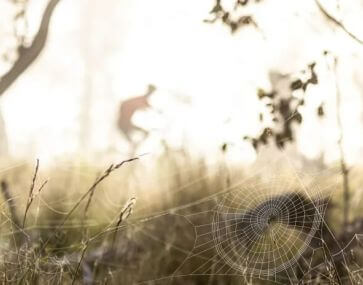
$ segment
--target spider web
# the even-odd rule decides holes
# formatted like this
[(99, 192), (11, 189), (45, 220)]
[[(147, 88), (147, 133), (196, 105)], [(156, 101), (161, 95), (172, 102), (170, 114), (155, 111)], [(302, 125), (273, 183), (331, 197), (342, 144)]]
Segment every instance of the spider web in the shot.
[[(339, 256), (343, 266), (347, 266), (346, 255), (346, 249), (350, 244), (362, 240), (362, 235), (355, 235), (348, 245), (343, 248), (339, 246), (337, 252), (330, 252), (325, 245), (322, 230), (328, 231), (330, 236), (335, 243), (339, 243), (332, 231), (325, 222), (324, 217), (327, 206), (337, 182), (338, 170), (333, 168), (311, 174), (299, 173), (283, 153), (272, 165), (287, 162), (289, 167), (287, 173), (271, 174), (271, 166), (265, 167), (253, 175), (208, 197), (152, 215), (139, 222), (144, 222), (161, 218), (166, 215), (172, 215), (182, 217), (190, 223), (190, 229), (194, 234), (194, 244), (191, 250), (187, 251), (185, 259), (172, 274), (158, 278), (146, 280), (140, 282), (154, 284), (169, 282), (173, 284), (181, 278), (197, 276), (239, 276), (248, 283), (255, 279), (270, 280), (280, 284), (308, 284), (314, 277), (323, 278), (319, 284), (342, 284), (334, 263), (334, 258)], [(313, 260), (315, 256), (324, 256), (325, 262), (316, 264)], [(356, 271), (352, 271), (347, 280), (352, 282), (354, 274), (359, 274), (359, 265)], [(310, 281), (305, 283), (301, 280), (305, 279)], [(325, 269), (324, 273), (321, 268)]]

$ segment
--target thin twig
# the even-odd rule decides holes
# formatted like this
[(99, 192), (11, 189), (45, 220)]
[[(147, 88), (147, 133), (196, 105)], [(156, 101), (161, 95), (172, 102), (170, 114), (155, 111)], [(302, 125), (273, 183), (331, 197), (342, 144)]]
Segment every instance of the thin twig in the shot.
[(334, 70), (336, 89), (336, 116), (339, 133), (338, 145), (340, 154), (340, 165), (342, 173), (343, 179), (343, 208), (344, 206), (343, 213), (343, 224), (345, 229), (348, 224), (349, 216), (349, 195), (350, 191), (349, 182), (349, 171), (346, 164), (345, 156), (343, 146), (343, 141), (344, 137), (343, 132), (343, 127), (341, 117), (341, 97), (337, 73), (337, 66), (338, 62), (337, 58), (334, 58)]
[(333, 16), (323, 7), (319, 1), (320, 0), (315, 0), (315, 2), (319, 9), (328, 20), (329, 20), (339, 27), (348, 35), (354, 40), (360, 44), (363, 45), (363, 40), (358, 37), (354, 34), (348, 30), (342, 22), (338, 20)]

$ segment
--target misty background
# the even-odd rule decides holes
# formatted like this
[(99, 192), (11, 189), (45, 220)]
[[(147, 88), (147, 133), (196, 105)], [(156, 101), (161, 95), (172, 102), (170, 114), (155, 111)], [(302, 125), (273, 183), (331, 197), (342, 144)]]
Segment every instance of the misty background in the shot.
[[(325, 102), (326, 116), (322, 119), (308, 115), (298, 132), (297, 149), (309, 158), (316, 158), (324, 150), (326, 162), (338, 159), (334, 84), (331, 73), (325, 65), (322, 52), (327, 49), (339, 57), (339, 83), (343, 97), (341, 109), (344, 133), (344, 147), (349, 163), (360, 163), (363, 154), (362, 139), (363, 58), (361, 46), (326, 20), (313, 1), (264, 1), (251, 8), (259, 27), (248, 26), (231, 35), (228, 28), (220, 23), (211, 25), (202, 21), (211, 17), (208, 13), (213, 5), (213, 1), (170, 1), (160, 0), (106, 1), (79, 1), (61, 0), (51, 19), (46, 47), (35, 61), (1, 97), (1, 110), (6, 134), (2, 139), (6, 154), (13, 158), (40, 159), (44, 162), (82, 157), (92, 161), (114, 155), (128, 156), (128, 144), (115, 126), (121, 100), (143, 94), (148, 83), (156, 84), (157, 90), (150, 101), (159, 112), (151, 110), (137, 113), (133, 119), (137, 125), (150, 131), (150, 135), (138, 149), (138, 153), (160, 153), (162, 140), (175, 149), (186, 147), (204, 155), (215, 155), (223, 142), (234, 143), (229, 150), (229, 158), (252, 163), (257, 156), (250, 144), (242, 139), (244, 135), (255, 135), (261, 128), (257, 114), (263, 107), (256, 97), (257, 88), (270, 89), (269, 72), (296, 73), (304, 68), (308, 62), (318, 61), (319, 84), (308, 89), (303, 113), (311, 114), (321, 102)], [(0, 6), (0, 53), (10, 56), (14, 43), (12, 18), (17, 11), (10, 1), (1, 1)], [(338, 11), (334, 4), (323, 1), (327, 8), (336, 13), (353, 32), (360, 33), (361, 15), (357, 13), (363, 4), (357, 1), (341, 4)], [(37, 0), (28, 2), (26, 15), (28, 20), (26, 40), (31, 41), (36, 32), (47, 1)], [(0, 67), (3, 74), (11, 66), (4, 61)]]

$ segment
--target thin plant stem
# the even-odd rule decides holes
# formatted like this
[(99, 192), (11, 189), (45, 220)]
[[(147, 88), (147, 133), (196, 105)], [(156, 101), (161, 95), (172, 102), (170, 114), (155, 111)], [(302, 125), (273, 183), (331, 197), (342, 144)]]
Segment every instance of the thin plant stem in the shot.
[(338, 81), (337, 70), (338, 59), (336, 57), (334, 60), (334, 70), (336, 89), (336, 116), (339, 133), (338, 144), (340, 156), (340, 165), (342, 173), (343, 183), (343, 225), (345, 229), (348, 225), (349, 217), (349, 204), (350, 196), (349, 175), (349, 171), (346, 163), (344, 149), (343, 147), (344, 143), (344, 139), (343, 126), (341, 116), (341, 95)]
[(77, 267), (72, 280), (72, 285), (74, 284), (77, 278), (78, 273), (84, 258), (86, 251), (88, 247), (89, 241), (87, 241), (84, 245), (81, 255), (79, 262), (78, 261)]
[(33, 198), (33, 193), (37, 176), (37, 175), (39, 168), (39, 159), (36, 160), (36, 165), (32, 181), (29, 192), (28, 197), (28, 198), (25, 211), (23, 218), (22, 227), (24, 228), (28, 211), (32, 202)]

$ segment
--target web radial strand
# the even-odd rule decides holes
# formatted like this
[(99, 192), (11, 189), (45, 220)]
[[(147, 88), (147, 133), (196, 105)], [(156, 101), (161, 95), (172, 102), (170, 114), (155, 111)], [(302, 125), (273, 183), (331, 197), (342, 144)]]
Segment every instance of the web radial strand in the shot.
[(225, 194), (218, 203), (213, 219), (212, 225), (213, 241), (218, 254), (230, 267), (242, 273), (263, 277), (272, 276), (282, 271), (286, 271), (296, 264), (298, 260), (307, 248), (320, 227), (324, 211), (324, 200), (318, 188), (313, 185), (309, 190), (290, 178), (286, 181), (276, 178), (265, 183), (255, 184), (251, 186), (246, 186)]

